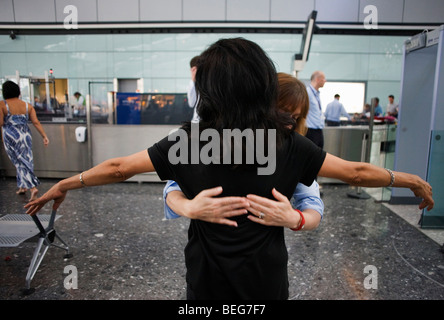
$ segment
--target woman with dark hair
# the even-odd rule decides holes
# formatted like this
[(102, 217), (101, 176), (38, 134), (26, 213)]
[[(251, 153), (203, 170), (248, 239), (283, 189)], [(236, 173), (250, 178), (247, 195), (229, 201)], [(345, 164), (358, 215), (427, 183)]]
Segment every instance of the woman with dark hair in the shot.
[(49, 145), (49, 140), (37, 117), (35, 110), (32, 105), (19, 99), (20, 93), (20, 89), (18, 85), (11, 81), (6, 81), (2, 86), (2, 92), (5, 100), (0, 102), (0, 125), (2, 128), (2, 135), (6, 153), (16, 168), (16, 173), (18, 190), (16, 194), (25, 194), (29, 188), (31, 194), (30, 201), (37, 198), (38, 189), (35, 187), (40, 184), (38, 178), (34, 175), (33, 164), (32, 140), (28, 122), (30, 120), (41, 135), (45, 146)]
[[(191, 200), (185, 196), (175, 181), (169, 180), (163, 189), (164, 205), (164, 214), (166, 219), (173, 219), (181, 216), (216, 223), (237, 226), (237, 222), (229, 218), (247, 213), (245, 209), (233, 206), (239, 199), (231, 197), (218, 197), (223, 191), (221, 187), (204, 190)], [(299, 182), (292, 196), (293, 204), (285, 197), (274, 189), (273, 194), (277, 201), (251, 195), (248, 200), (254, 204), (254, 200), (263, 206), (262, 213), (268, 218), (258, 221), (270, 225), (290, 227), (299, 222), (299, 211), (303, 214), (305, 222), (303, 230), (312, 230), (317, 228), (323, 216), (324, 204), (320, 197), (319, 186), (315, 180), (312, 185), (308, 187)], [(289, 114), (296, 122), (295, 131), (301, 135), (305, 135), (307, 131), (305, 123), (309, 108), (309, 98), (304, 83), (291, 75), (281, 72), (277, 74), (279, 86), (277, 105), (278, 109)], [(248, 218), (254, 219), (254, 215)]]
[[(198, 111), (201, 121), (198, 131), (199, 139), (193, 141), (194, 127), (190, 124), (180, 129), (178, 134), (166, 137), (148, 149), (126, 157), (110, 159), (80, 174), (60, 181), (41, 197), (25, 206), (28, 214), (34, 215), (49, 201), (54, 200), (53, 209), (57, 209), (65, 198), (68, 190), (123, 181), (136, 174), (155, 171), (162, 180), (175, 180), (189, 200), (193, 198), (202, 190), (219, 186), (223, 187), (222, 196), (233, 196), (240, 199), (250, 193), (273, 200), (273, 190), (279, 190), (285, 197), (290, 198), (298, 182), (311, 185), (318, 173), (365, 186), (383, 186), (410, 187), (418, 197), (425, 198), (421, 205), (432, 209), (431, 186), (417, 176), (399, 172), (394, 173), (365, 163), (351, 163), (328, 155), (306, 138), (294, 132), (294, 122), (290, 115), (279, 112), (276, 107), (278, 84), (274, 65), (258, 45), (248, 40), (237, 38), (219, 40), (202, 53), (196, 75), (196, 88), (199, 96)], [(187, 296), (191, 299), (288, 299), (287, 251), (282, 227), (263, 225), (250, 220), (245, 214), (233, 218), (237, 223), (237, 228), (198, 220), (191, 220), (188, 232), (188, 243), (185, 249)], [(256, 138), (265, 132), (270, 139), (256, 140), (256, 158), (254, 163), (227, 163), (220, 161), (231, 149), (216, 150), (219, 144), (225, 145), (224, 132), (253, 129)], [(259, 174), (265, 149), (270, 154), (274, 154), (274, 170), (269, 174)], [(251, 214), (266, 220), (257, 207), (247, 207)], [(298, 230), (303, 224), (303, 216), (300, 215), (294, 227)], [(210, 158), (214, 160), (208, 164), (206, 154), (210, 148), (214, 151)], [(251, 152), (250, 145), (242, 141), (241, 146)], [(265, 141), (272, 141), (275, 136), (275, 144), (265, 145)]]

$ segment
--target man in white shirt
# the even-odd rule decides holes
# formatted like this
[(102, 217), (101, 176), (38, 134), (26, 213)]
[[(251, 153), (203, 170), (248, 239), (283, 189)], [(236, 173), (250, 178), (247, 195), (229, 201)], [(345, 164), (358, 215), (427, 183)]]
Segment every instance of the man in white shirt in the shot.
[(394, 97), (393, 95), (389, 95), (388, 97), (389, 103), (387, 106), (387, 114), (388, 116), (392, 116), (396, 118), (397, 118), (399, 109), (397, 108), (399, 108), (398, 104), (394, 102)]
[(69, 103), (72, 109), (74, 116), (85, 116), (86, 114), (86, 109), (85, 100), (81, 93), (79, 92), (75, 92), (73, 96), (70, 98)]
[(342, 103), (339, 102), (340, 96), (339, 94), (335, 94), (334, 99), (332, 102), (327, 105), (326, 110), (324, 114), (326, 119), (326, 122), (328, 126), (340, 126), (340, 117), (343, 116), (347, 117), (348, 120), (352, 120), (350, 116), (346, 111)]

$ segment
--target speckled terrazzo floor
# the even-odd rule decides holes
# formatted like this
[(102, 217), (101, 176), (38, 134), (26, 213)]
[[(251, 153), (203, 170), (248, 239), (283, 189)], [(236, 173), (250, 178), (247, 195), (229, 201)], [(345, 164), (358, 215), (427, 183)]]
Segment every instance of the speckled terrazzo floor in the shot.
[[(62, 216), (56, 223), (56, 230), (68, 243), (74, 256), (70, 260), (63, 259), (64, 252), (56, 248), (49, 249), (32, 282), (35, 292), (30, 295), (23, 295), (21, 290), (25, 287), (25, 277), (36, 243), (26, 242), (15, 248), (0, 248), (0, 300), (185, 300), (185, 271), (183, 251), (186, 244), (188, 221), (182, 218), (170, 221), (163, 220), (162, 183), (122, 183), (72, 191), (57, 212)], [(286, 231), (286, 241), (289, 253), (290, 300), (444, 300), (444, 257), (439, 244), (428, 237), (382, 204), (371, 199), (363, 200), (347, 197), (350, 187), (343, 185), (327, 185), (323, 186), (323, 199), (326, 207), (324, 219), (319, 228), (313, 231), (299, 232)], [(25, 197), (15, 194), (15, 178), (0, 179), (0, 215), (24, 212)], [(64, 268), (69, 265), (75, 266), (78, 272), (78, 289), (65, 289), (64, 284)], [(40, 194), (46, 191), (56, 180), (42, 179)], [(369, 282), (371, 273), (366, 268), (377, 270), (377, 278)], [(42, 213), (50, 213), (48, 205)]]

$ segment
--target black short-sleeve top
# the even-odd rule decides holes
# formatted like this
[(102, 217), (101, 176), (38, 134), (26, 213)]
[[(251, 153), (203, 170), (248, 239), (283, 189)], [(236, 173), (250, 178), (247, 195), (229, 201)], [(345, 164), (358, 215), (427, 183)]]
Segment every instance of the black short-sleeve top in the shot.
[[(284, 231), (282, 227), (268, 227), (252, 222), (243, 215), (232, 219), (237, 220), (238, 228), (196, 220), (191, 220), (188, 232), (188, 243), (185, 249), (186, 277), (189, 289), (197, 299), (288, 299), (287, 252), (284, 239)], [(169, 149), (176, 143), (166, 137), (148, 149), (149, 156), (161, 180), (175, 180), (189, 199), (193, 198), (202, 190), (219, 186), (224, 187), (221, 196), (244, 196), (254, 194), (275, 200), (271, 192), (273, 187), (290, 199), (298, 183), (311, 185), (323, 163), (326, 153), (306, 138), (296, 133), (291, 133), (276, 153), (276, 165), (273, 174), (260, 175), (254, 166), (237, 166), (222, 164), (188, 164), (180, 163), (172, 164), (168, 156)]]

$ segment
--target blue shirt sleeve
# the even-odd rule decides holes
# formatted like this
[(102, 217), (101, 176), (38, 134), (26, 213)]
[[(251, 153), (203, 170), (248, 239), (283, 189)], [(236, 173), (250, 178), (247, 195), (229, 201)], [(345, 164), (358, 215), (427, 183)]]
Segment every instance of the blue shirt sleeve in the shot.
[(349, 119), (347, 120), (351, 120), (351, 117), (350, 116), (345, 109), (345, 108), (341, 103), (341, 114), (346, 117)]
[(177, 214), (167, 205), (166, 198), (168, 193), (172, 191), (181, 191), (180, 187), (178, 185), (175, 181), (169, 180), (168, 180), (164, 188), (163, 193), (164, 209), (164, 213), (165, 219), (173, 219), (181, 217), (181, 216)]
[(308, 209), (312, 209), (318, 212), (321, 216), (321, 221), (323, 218), (324, 208), (324, 204), (320, 197), (319, 186), (315, 180), (312, 185), (308, 187), (301, 183), (298, 184), (293, 195), (293, 206), (297, 209), (301, 211)]

